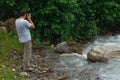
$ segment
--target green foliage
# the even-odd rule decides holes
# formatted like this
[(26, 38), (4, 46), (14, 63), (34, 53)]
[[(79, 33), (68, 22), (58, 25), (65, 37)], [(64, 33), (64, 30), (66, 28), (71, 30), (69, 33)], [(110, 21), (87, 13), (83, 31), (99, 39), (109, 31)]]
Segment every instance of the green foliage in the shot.
[(28, 2), (27, 1), (29, 0), (0, 0), (0, 13), (3, 13), (1, 14), (0, 15), (0, 20), (7, 20), (5, 19), (12, 18), (18, 16), (18, 12), (22, 9), (24, 8), (25, 9), (29, 11), (30, 9)]
[(17, 76), (16, 76), (15, 72), (12, 72), (12, 70), (4, 65), (2, 64), (4, 63), (0, 63), (0, 80), (26, 80), (24, 78)]
[(12, 69), (4, 65), (9, 65), (10, 63), (9, 62), (11, 61), (5, 61), (8, 60), (9, 56), (10, 58), (10, 53), (12, 50), (16, 50), (18, 52), (19, 51), (20, 53), (21, 49), (20, 44), (18, 40), (17, 36), (13, 35), (13, 33), (11, 32), (8, 34), (3, 33), (1, 29), (0, 32), (0, 80), (24, 80), (24, 78), (17, 76), (16, 72), (13, 72)]
[(109, 31), (111, 31), (120, 30), (119, 26), (120, 24), (120, 3), (118, 3), (118, 2), (114, 0), (110, 1), (104, 1), (102, 0), (100, 3), (98, 2), (97, 1), (95, 6), (98, 8), (96, 9), (100, 11), (98, 12), (96, 12), (96, 13), (97, 18), (96, 16), (97, 23), (99, 28), (102, 28), (102, 30)]
[[(34, 4), (38, 4), (38, 1), (34, 1), (30, 4), (32, 5), (31, 8), (32, 13), (33, 11), (33, 16), (34, 20), (36, 23), (36, 28), (35, 32), (37, 33), (32, 32), (35, 34), (32, 36), (36, 35), (38, 35), (34, 37), (36, 38), (41, 37), (38, 39), (42, 42), (52, 42), (54, 43), (62, 40), (66, 40), (71, 38), (72, 37), (71, 34), (71, 30), (74, 25), (75, 17), (73, 11), (74, 13), (74, 8), (77, 8), (78, 7), (77, 2), (76, 0), (55, 0), (43, 1), (41, 0), (39, 6), (34, 5)], [(35, 10), (35, 15), (34, 13)]]
[[(120, 1), (118, 0), (98, 0), (100, 1), (92, 0), (6, 0), (1, 0), (0, 3), (0, 10), (2, 14), (0, 14), (0, 18), (4, 20), (4, 19), (17, 16), (18, 13), (20, 9), (24, 8), (31, 12), (33, 17), (32, 18), (35, 23), (36, 27), (37, 28), (33, 31), (30, 32), (32, 32), (32, 36), (38, 44), (46, 44), (55, 43), (66, 40), (73, 40), (86, 39), (90, 39), (94, 36), (98, 34), (104, 33), (112, 31), (120, 30), (119, 26), (120, 24)], [(10, 13), (8, 12), (11, 11)]]
[(0, 60), (6, 60), (4, 59), (8, 58), (9, 55), (12, 50), (15, 50), (19, 52), (21, 51), (21, 47), (19, 42), (17, 36), (13, 35), (11, 31), (9, 34), (4, 34), (1, 30), (0, 32)]
[(82, 23), (80, 25), (79, 35), (80, 34), (79, 38), (82, 39), (91, 39), (92, 37), (97, 35), (97, 30), (96, 23), (93, 21), (90, 22)]

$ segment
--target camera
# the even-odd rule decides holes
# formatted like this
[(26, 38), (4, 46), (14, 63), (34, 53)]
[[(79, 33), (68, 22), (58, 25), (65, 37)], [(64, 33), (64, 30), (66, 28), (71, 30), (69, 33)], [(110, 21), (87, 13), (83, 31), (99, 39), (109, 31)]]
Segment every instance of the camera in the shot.
[(30, 13), (28, 13), (28, 16), (32, 14)]

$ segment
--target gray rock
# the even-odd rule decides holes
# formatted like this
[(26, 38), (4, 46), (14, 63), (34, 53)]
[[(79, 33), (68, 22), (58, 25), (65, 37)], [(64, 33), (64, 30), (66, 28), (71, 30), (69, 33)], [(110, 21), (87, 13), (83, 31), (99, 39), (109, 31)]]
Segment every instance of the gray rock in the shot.
[(112, 60), (114, 58), (120, 58), (120, 53), (119, 49), (120, 51), (120, 46), (96, 46), (92, 48), (87, 55), (87, 59), (90, 61), (95, 62), (105, 62), (109, 60)]
[(28, 73), (26, 72), (20, 72), (19, 74), (20, 76), (24, 76), (24, 77), (28, 76)]
[(59, 53), (63, 53), (67, 51), (69, 47), (67, 42), (63, 42), (58, 44), (57, 43), (55, 51)]
[(55, 50), (55, 52), (60, 53), (68, 53), (66, 54), (71, 53), (79, 53), (79, 50), (77, 48), (69, 46), (67, 42), (63, 42), (58, 44), (57, 43)]

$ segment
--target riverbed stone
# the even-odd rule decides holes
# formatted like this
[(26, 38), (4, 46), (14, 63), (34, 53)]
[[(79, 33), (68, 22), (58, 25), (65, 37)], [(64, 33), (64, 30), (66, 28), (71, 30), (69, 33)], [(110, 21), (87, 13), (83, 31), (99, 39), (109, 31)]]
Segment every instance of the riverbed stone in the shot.
[(88, 61), (95, 62), (105, 62), (109, 60), (112, 60), (114, 58), (120, 58), (120, 46), (95, 46), (88, 52), (87, 57)]
[(63, 42), (58, 44), (57, 43), (55, 51), (58, 53), (63, 53), (67, 51), (69, 47), (67, 42)]
[(55, 52), (60, 53), (79, 53), (79, 49), (75, 47), (69, 46), (70, 45), (66, 42), (62, 42), (62, 43), (57, 44), (55, 50)]
[(28, 73), (26, 72), (20, 72), (19, 74), (20, 76), (24, 76), (24, 77), (28, 76)]

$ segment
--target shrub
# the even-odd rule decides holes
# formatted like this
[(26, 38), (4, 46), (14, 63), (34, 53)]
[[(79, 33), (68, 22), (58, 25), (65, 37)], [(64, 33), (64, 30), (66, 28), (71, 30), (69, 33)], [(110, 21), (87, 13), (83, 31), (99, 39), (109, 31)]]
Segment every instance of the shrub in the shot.
[[(98, 0), (100, 1), (92, 0), (30, 0), (32, 1), (26, 0), (1, 0), (0, 3), (0, 11), (2, 11), (0, 15), (1, 16), (0, 18), (4, 20), (12, 16), (12, 17), (16, 16), (20, 9), (24, 8), (31, 12), (32, 12), (33, 20), (35, 22), (36, 28), (34, 31), (30, 31), (32, 32), (32, 36), (35, 40), (37, 43), (42, 44), (44, 43), (45, 44), (55, 43), (66, 40), (73, 40), (86, 39), (90, 39), (94, 36), (98, 34), (100, 34), (108, 32), (113, 32), (120, 31), (119, 24), (120, 26), (120, 1), (118, 0)], [(10, 14), (9, 13), (8, 15), (9, 11), (11, 11)]]

